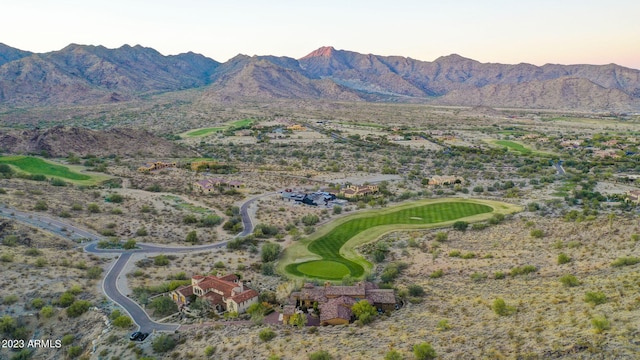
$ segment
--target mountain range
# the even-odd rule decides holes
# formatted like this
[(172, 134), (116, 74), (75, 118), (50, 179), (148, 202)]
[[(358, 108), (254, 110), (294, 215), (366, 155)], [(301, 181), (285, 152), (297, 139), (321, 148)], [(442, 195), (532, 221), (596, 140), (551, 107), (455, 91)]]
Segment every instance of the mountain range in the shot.
[(322, 47), (299, 59), (287, 57), (238, 55), (224, 63), (191, 52), (168, 57), (151, 48), (126, 45), (116, 49), (94, 46), (72, 44), (58, 51), (37, 53), (16, 49), (0, 43), (0, 106), (15, 107), (69, 106), (80, 104), (100, 104), (133, 100), (148, 95), (190, 89), (202, 89), (195, 95), (202, 101), (299, 99), (349, 101), (419, 102), (440, 105), (485, 106), (518, 108), (567, 109), (591, 111), (640, 111), (640, 70), (614, 65), (547, 65), (483, 63), (454, 54), (429, 62), (398, 56), (382, 56)]

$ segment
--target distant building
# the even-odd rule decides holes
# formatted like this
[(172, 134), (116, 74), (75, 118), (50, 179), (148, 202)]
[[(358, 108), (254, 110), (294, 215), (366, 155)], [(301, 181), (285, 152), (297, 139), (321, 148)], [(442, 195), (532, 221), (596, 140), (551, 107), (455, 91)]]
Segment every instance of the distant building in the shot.
[(429, 179), (428, 184), (429, 185), (448, 185), (460, 183), (464, 183), (464, 178), (463, 178), (459, 176), (444, 176), (434, 175)]
[(340, 190), (339, 195), (343, 196), (348, 199), (366, 195), (371, 194), (378, 193), (379, 189), (378, 185), (368, 184), (366, 185), (350, 185)]
[(312, 308), (316, 302), (320, 311), (320, 325), (333, 325), (348, 324), (353, 318), (353, 314), (351, 308), (355, 303), (362, 300), (366, 300), (380, 311), (386, 311), (396, 309), (396, 299), (393, 289), (379, 289), (374, 283), (368, 282), (360, 282), (352, 286), (335, 286), (328, 282), (323, 286), (315, 286), (310, 283), (305, 284), (300, 291), (294, 292), (289, 296), (289, 304), (284, 307), (283, 316), (283, 323), (287, 322), (290, 316), (301, 308)]
[(199, 191), (205, 193), (209, 193), (219, 189), (219, 188), (224, 187), (236, 189), (239, 189), (245, 186), (245, 184), (239, 181), (229, 181), (224, 179), (216, 178), (208, 178), (194, 183), (194, 188)]
[(245, 312), (250, 305), (258, 302), (258, 292), (245, 286), (234, 273), (223, 276), (210, 276), (193, 275), (191, 285), (186, 286), (182, 286), (171, 292), (171, 298), (178, 306), (181, 309), (188, 306), (193, 298), (201, 298), (207, 300), (216, 311), (220, 313), (225, 311), (241, 313)]
[(298, 124), (294, 124), (287, 127), (287, 130), (296, 131), (304, 131), (305, 129), (304, 127)]
[(193, 171), (195, 171), (199, 170), (203, 168), (211, 167), (217, 164), (217, 162), (212, 160), (202, 160), (198, 161), (195, 161), (191, 162), (190, 166)]
[(627, 196), (626, 200), (629, 202), (635, 203), (636, 204), (640, 204), (640, 190), (631, 190), (627, 192)]
[(148, 163), (138, 168), (138, 171), (144, 173), (156, 170), (158, 170), (171, 167), (177, 167), (177, 163), (175, 162), (166, 163), (158, 161), (152, 163)]

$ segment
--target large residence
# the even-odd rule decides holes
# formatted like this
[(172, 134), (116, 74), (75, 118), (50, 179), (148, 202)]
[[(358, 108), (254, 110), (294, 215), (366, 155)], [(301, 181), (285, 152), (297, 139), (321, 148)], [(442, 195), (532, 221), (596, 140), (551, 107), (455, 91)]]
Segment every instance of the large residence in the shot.
[(366, 300), (380, 311), (386, 311), (396, 309), (396, 299), (393, 289), (379, 289), (374, 283), (368, 282), (360, 282), (352, 286), (336, 286), (328, 282), (323, 286), (315, 286), (310, 283), (305, 284), (300, 291), (294, 292), (289, 296), (289, 305), (285, 306), (282, 319), (283, 323), (287, 323), (291, 315), (303, 308), (312, 308), (315, 302), (320, 310), (320, 325), (334, 325), (347, 324), (352, 320), (353, 316), (351, 308), (355, 303), (362, 300)]
[(339, 195), (340, 195), (347, 199), (365, 195), (377, 193), (379, 189), (378, 185), (368, 184), (366, 185), (350, 185), (345, 188), (341, 189)]
[(175, 162), (166, 163), (158, 161), (152, 163), (148, 163), (138, 168), (138, 171), (144, 173), (156, 170), (172, 167), (174, 168), (177, 167), (177, 163)]
[(201, 192), (206, 193), (214, 192), (219, 189), (223, 187), (238, 189), (243, 187), (244, 183), (237, 181), (229, 181), (224, 179), (216, 178), (209, 178), (196, 182), (194, 185), (195, 189)]
[(171, 297), (181, 310), (187, 306), (196, 298), (202, 298), (208, 301), (215, 310), (220, 313), (225, 311), (243, 313), (252, 304), (258, 302), (258, 292), (245, 286), (234, 273), (220, 277), (211, 275), (207, 276), (197, 275), (193, 275), (191, 285), (182, 286), (171, 292)]
[(445, 176), (433, 175), (428, 181), (428, 185), (449, 185), (453, 184), (464, 183), (464, 179), (462, 177), (458, 176)]
[(636, 204), (640, 204), (640, 190), (631, 190), (627, 192), (627, 201), (632, 202)]

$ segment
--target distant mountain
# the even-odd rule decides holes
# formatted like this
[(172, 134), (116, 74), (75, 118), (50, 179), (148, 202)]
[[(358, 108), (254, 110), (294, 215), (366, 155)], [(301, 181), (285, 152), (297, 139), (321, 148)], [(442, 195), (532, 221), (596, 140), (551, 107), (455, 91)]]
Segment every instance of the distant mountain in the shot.
[(23, 106), (28, 105), (72, 104), (81, 103), (99, 103), (126, 100), (140, 94), (173, 91), (203, 86), (208, 84), (208, 79), (219, 63), (201, 55), (190, 53), (173, 56), (163, 56), (154, 49), (137, 46), (133, 47), (126, 45), (118, 49), (110, 49), (100, 46), (88, 46), (72, 44), (59, 51), (25, 56), (0, 66), (0, 102)]
[(267, 56), (263, 57), (257, 56), (251, 57), (240, 55), (231, 59), (219, 67), (211, 78), (212, 83), (206, 93), (205, 97), (213, 97), (222, 98), (237, 97), (259, 99), (276, 99), (280, 98), (295, 99), (323, 99), (357, 101), (362, 99), (353, 91), (337, 84), (331, 80), (311, 79), (305, 76), (297, 60), (291, 58)]
[(66, 157), (71, 153), (83, 157), (88, 155), (105, 156), (113, 155), (126, 156), (142, 155), (153, 157), (172, 157), (195, 156), (194, 152), (179, 146), (173, 142), (157, 136), (144, 130), (136, 129), (126, 129), (114, 128), (102, 131), (96, 131), (84, 128), (56, 126), (52, 128), (43, 130), (20, 130), (0, 131), (0, 151), (17, 154), (40, 154), (44, 151), (53, 157)]
[(26, 57), (31, 55), (32, 53), (27, 51), (23, 51), (6, 45), (0, 42), (0, 66), (6, 63)]
[(640, 109), (640, 71), (616, 65), (545, 65), (481, 63), (455, 54), (441, 57), (431, 62), (396, 56), (380, 56), (322, 47), (299, 59), (284, 57), (239, 55), (222, 64), (198, 54), (189, 53), (166, 57), (151, 48), (126, 45), (117, 49), (108, 49), (102, 46), (70, 45), (61, 50), (42, 54), (29, 53), (0, 44), (0, 105), (27, 107), (53, 105), (96, 104), (134, 99), (144, 94), (167, 92), (193, 88), (203, 88), (201, 101), (237, 100), (316, 99), (351, 101), (404, 101), (454, 105), (621, 111)]

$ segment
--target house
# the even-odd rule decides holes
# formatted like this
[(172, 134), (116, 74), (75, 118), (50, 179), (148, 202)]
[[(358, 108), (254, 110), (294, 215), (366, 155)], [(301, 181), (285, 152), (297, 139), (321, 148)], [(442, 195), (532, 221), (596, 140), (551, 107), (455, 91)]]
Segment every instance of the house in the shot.
[(617, 149), (607, 149), (603, 150), (597, 150), (593, 152), (594, 157), (605, 158), (620, 158), (620, 156)]
[(377, 193), (379, 191), (379, 187), (376, 185), (369, 184), (365, 185), (350, 185), (345, 188), (341, 189), (339, 195), (340, 195), (348, 199), (360, 196)]
[(636, 204), (640, 204), (640, 190), (631, 190), (627, 192), (627, 196), (626, 200), (629, 202), (632, 202)]
[(175, 162), (166, 163), (158, 161), (152, 163), (148, 163), (138, 168), (138, 171), (141, 172), (146, 173), (151, 171), (158, 170), (171, 167), (177, 167), (177, 163)]
[(447, 185), (459, 183), (463, 183), (464, 182), (464, 178), (457, 176), (444, 176), (434, 175), (429, 179), (428, 184), (429, 185)]
[(220, 313), (224, 311), (242, 313), (252, 304), (258, 302), (258, 292), (245, 286), (234, 273), (223, 276), (212, 276), (194, 275), (190, 285), (180, 287), (171, 292), (171, 298), (178, 306), (180, 310), (188, 306), (193, 299), (198, 298), (202, 298), (208, 301), (215, 310)]
[(217, 190), (222, 187), (232, 188), (235, 189), (239, 189), (245, 186), (245, 184), (239, 181), (228, 181), (224, 179), (216, 178), (208, 178), (194, 183), (194, 188), (199, 191), (205, 193), (215, 192)]
[(328, 282), (323, 286), (316, 286), (310, 283), (306, 283), (300, 290), (291, 294), (289, 298), (289, 304), (284, 308), (283, 317), (283, 323), (287, 319), (299, 308), (308, 308), (313, 307), (315, 303), (320, 311), (320, 325), (332, 325), (347, 324), (352, 320), (353, 316), (351, 308), (355, 303), (362, 300), (366, 300), (380, 311), (394, 310), (396, 306), (396, 301), (393, 289), (378, 289), (374, 283), (368, 282), (359, 282), (352, 286), (337, 286)]
[(304, 127), (298, 124), (294, 124), (287, 127), (287, 130), (296, 131), (304, 131), (305, 129)]

